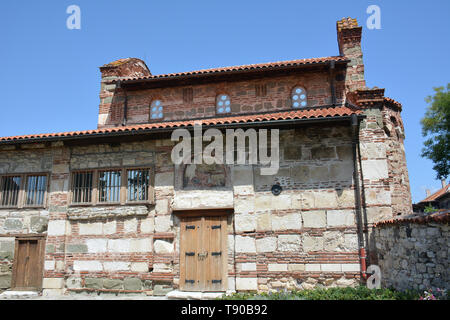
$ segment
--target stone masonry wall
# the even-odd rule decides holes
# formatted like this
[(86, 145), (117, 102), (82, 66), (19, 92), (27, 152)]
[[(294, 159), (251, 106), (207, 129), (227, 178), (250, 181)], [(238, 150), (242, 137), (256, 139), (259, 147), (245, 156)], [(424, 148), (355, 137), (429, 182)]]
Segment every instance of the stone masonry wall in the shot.
[[(0, 208), (0, 291), (11, 287), (11, 283), (15, 244), (15, 234), (41, 234), (46, 232), (49, 216), (48, 208), (8, 208)], [(2, 147), (0, 154), (0, 174), (46, 173), (50, 172), (52, 165), (52, 161), (53, 155), (50, 149), (46, 148), (43, 144), (36, 144), (34, 145), (24, 146), (17, 150), (14, 146)]]
[(386, 224), (375, 227), (375, 231), (376, 246), (378, 258), (378, 264), (381, 269), (382, 278), (381, 283), (383, 287), (393, 287), (399, 290), (405, 290), (409, 289), (420, 290), (424, 290), (432, 288), (450, 289), (449, 265), (450, 243), (450, 231), (448, 223), (431, 223), (422, 224), (410, 222)]
[[(325, 126), (321, 125), (309, 125), (280, 131), (280, 169), (275, 176), (262, 176), (257, 165), (234, 165), (221, 172), (232, 176), (223, 178), (228, 182), (215, 187), (189, 185), (186, 190), (182, 184), (184, 171), (177, 169), (169, 159), (174, 142), (166, 139), (109, 144), (92, 144), (84, 146), (65, 146), (61, 143), (28, 152), (7, 150), (1, 152), (3, 173), (11, 173), (10, 159), (16, 162), (23, 158), (41, 157), (42, 168), (50, 172), (49, 206), (33, 214), (49, 219), (48, 228), (41, 228), (41, 232), (47, 232), (43, 286), (45, 295), (52, 295), (85, 291), (116, 292), (139, 292), (160, 295), (179, 286), (179, 220), (173, 213), (176, 209), (216, 208), (231, 207), (235, 210), (228, 220), (228, 289), (241, 291), (252, 290), (266, 291), (281, 288), (309, 288), (315, 285), (336, 286), (356, 285), (359, 281), (360, 270), (355, 219), (355, 198), (350, 125)], [(69, 203), (69, 183), (71, 170), (150, 166), (154, 171), (154, 203), (143, 205), (114, 205), (78, 206)], [(381, 215), (374, 209), (388, 206), (378, 196), (372, 199), (374, 217)], [(26, 220), (27, 209), (0, 212)], [(11, 237), (2, 237), (0, 251), (11, 252)], [(270, 190), (273, 184), (280, 184), (284, 190), (277, 197)], [(30, 167), (33, 172), (39, 168)], [(23, 229), (14, 232), (28, 232)]]

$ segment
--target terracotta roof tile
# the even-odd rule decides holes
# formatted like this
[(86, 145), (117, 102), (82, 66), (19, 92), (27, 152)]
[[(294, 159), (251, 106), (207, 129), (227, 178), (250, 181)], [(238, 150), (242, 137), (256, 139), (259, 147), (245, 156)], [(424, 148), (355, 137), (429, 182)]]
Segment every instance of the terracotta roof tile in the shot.
[(442, 223), (446, 223), (450, 222), (450, 209), (442, 209), (435, 212), (428, 214), (422, 215), (418, 214), (414, 214), (406, 216), (393, 219), (383, 220), (373, 225), (376, 226), (380, 226), (396, 224), (409, 223), (414, 223), (423, 224), (431, 222)]
[(450, 184), (447, 184), (447, 185), (436, 192), (432, 194), (426, 198), (419, 202), (420, 203), (428, 202), (433, 201), (440, 197), (449, 191)]
[(143, 77), (129, 78), (119, 79), (122, 81), (130, 81), (155, 79), (197, 75), (205, 74), (220, 73), (249, 70), (261, 70), (284, 67), (306, 65), (310, 65), (329, 62), (331, 61), (340, 62), (345, 62), (349, 60), (345, 57), (341, 56), (332, 56), (328, 57), (304, 59), (291, 60), (265, 63), (223, 67), (197, 70), (193, 71), (174, 73), (154, 75)]
[(274, 120), (314, 119), (315, 118), (327, 118), (343, 116), (349, 116), (352, 114), (360, 114), (361, 110), (352, 108), (345, 106), (337, 106), (333, 107), (310, 108), (306, 109), (285, 111), (250, 115), (238, 115), (212, 118), (172, 121), (155, 122), (151, 123), (137, 125), (97, 129), (93, 130), (77, 131), (57, 133), (50, 133), (27, 135), (18, 136), (0, 137), (0, 143), (26, 141), (31, 140), (36, 141), (48, 138), (63, 138), (79, 136), (87, 136), (100, 135), (112, 133), (139, 132), (155, 129), (173, 129), (192, 126), (196, 124), (201, 124), (206, 126), (213, 125), (220, 125), (236, 123), (268, 122)]

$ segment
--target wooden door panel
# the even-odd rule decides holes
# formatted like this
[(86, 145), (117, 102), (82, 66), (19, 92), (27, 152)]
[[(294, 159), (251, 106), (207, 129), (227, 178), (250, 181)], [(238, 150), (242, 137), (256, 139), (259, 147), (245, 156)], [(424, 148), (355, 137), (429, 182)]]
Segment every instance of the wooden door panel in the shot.
[(225, 287), (226, 271), (226, 245), (227, 229), (226, 216), (200, 216), (196, 217), (184, 217), (181, 221), (180, 225), (181, 229), (180, 246), (180, 289), (187, 291), (223, 291)]
[(42, 267), (43, 261), (42, 257), (44, 240), (34, 239), (17, 239), (13, 269), (13, 273), (12, 288), (18, 290), (39, 290), (42, 286)]

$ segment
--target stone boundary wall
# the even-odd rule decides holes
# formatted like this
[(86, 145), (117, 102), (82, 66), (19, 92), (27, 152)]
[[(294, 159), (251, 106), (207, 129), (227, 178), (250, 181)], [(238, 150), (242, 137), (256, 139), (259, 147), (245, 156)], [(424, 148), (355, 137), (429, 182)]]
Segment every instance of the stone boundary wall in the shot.
[(374, 231), (378, 261), (378, 265), (381, 269), (382, 278), (381, 283), (382, 287), (393, 287), (399, 290), (413, 289), (416, 290), (425, 290), (429, 288), (433, 288), (450, 289), (449, 269), (450, 237), (448, 221), (450, 217), (448, 212), (445, 219), (412, 220), (400, 220), (377, 224)]

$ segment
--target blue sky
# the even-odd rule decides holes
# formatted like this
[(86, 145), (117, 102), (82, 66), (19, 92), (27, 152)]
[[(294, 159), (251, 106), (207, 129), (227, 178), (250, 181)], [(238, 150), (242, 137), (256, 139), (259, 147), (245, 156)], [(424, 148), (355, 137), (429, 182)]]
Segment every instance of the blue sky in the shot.
[[(450, 66), (449, 52), (450, 0), (411, 1), (359, 0), (324, 1), (279, 0), (273, 1), (214, 1), (146, 1), (130, 0), (126, 1), (86, 0), (24, 1), (3, 1), (0, 5), (0, 56), (2, 75), (0, 79), (0, 136), (92, 129), (96, 127), (99, 101), (100, 75), (98, 67), (120, 58), (135, 57), (144, 59), (153, 74), (167, 73), (215, 67), (338, 55), (335, 22), (343, 17), (355, 17), (363, 27), (363, 51), (367, 86), (386, 88), (385, 95), (403, 103), (403, 118), (406, 134), (405, 146), (413, 201), (417, 202), (425, 197), (425, 189), (438, 190), (441, 184), (435, 177), (431, 161), (420, 157), (423, 140), (420, 123), (426, 108), (425, 97), (433, 93), (433, 87), (444, 86), (449, 82)], [(81, 30), (70, 30), (66, 28), (67, 7), (74, 4), (81, 8)], [(370, 30), (366, 28), (368, 5), (378, 5), (381, 10), (381, 29)]]

